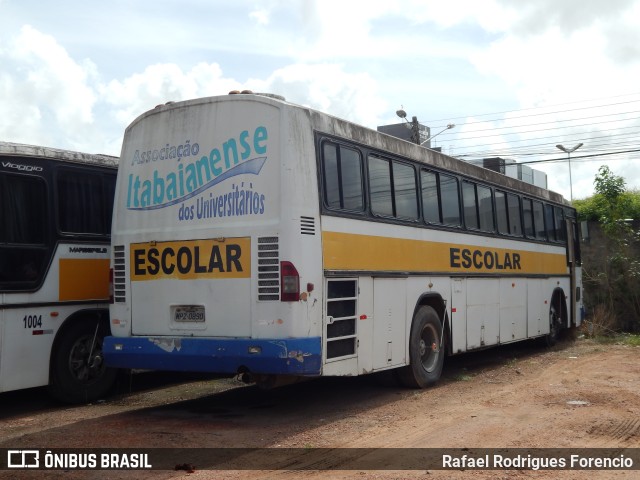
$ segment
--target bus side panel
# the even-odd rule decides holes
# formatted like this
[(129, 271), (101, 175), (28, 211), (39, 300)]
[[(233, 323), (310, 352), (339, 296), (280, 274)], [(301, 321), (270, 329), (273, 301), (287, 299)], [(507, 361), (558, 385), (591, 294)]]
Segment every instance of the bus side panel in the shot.
[(451, 278), (451, 285), (450, 317), (451, 327), (451, 349), (454, 354), (466, 351), (467, 345), (467, 320), (466, 297), (466, 279), (462, 278)]
[(373, 360), (373, 370), (380, 370), (406, 364), (405, 351), (405, 335), (407, 320), (407, 279), (401, 278), (374, 278), (374, 314), (373, 337), (373, 350), (375, 354)]
[(480, 279), (470, 278), (466, 280), (467, 300), (466, 311), (467, 309), (467, 350), (498, 344), (500, 339), (500, 307), (500, 279), (484, 278)]
[[(1, 335), (1, 361), (0, 365), (2, 382), (1, 391), (6, 391), (45, 385), (49, 384), (49, 367), (53, 342), (64, 320), (81, 308), (95, 308), (102, 301), (105, 309), (108, 296), (109, 250), (107, 245), (84, 244), (59, 244), (55, 252), (43, 285), (38, 291), (31, 293), (3, 293), (3, 305), (13, 306), (2, 310), (2, 322), (4, 329)], [(38, 303), (49, 303), (45, 306), (28, 306)]]
[[(8, 391), (45, 385), (49, 383), (49, 366), (51, 349), (55, 335), (59, 328), (61, 323), (60, 319), (73, 310), (72, 308), (46, 307), (26, 307), (18, 309), (6, 309), (3, 316), (4, 332), (2, 343), (2, 369), (1, 376), (3, 380), (2, 391)], [(50, 314), (54, 311), (58, 313), (55, 317)]]
[(541, 279), (529, 279), (527, 283), (527, 338), (533, 338), (542, 335), (549, 330), (548, 323), (548, 311), (545, 315), (544, 309), (545, 303), (543, 297), (543, 285), (544, 281)]
[(500, 281), (500, 343), (506, 343), (526, 339), (527, 335), (527, 284), (530, 280), (523, 278), (502, 278)]
[(374, 356), (377, 353), (373, 346), (374, 338), (374, 284), (373, 277), (359, 277), (359, 295), (358, 300), (359, 312), (358, 310), (359, 319), (357, 323), (358, 347), (357, 351), (358, 357), (358, 371), (359, 375), (373, 372)]

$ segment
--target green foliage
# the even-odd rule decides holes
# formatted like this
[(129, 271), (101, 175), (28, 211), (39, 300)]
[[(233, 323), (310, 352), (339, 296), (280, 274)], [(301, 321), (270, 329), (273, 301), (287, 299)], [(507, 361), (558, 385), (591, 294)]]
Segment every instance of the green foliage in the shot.
[[(573, 205), (576, 209), (578, 213), (578, 219), (581, 221), (598, 221), (603, 217), (608, 216), (607, 204), (605, 198), (597, 194), (585, 199), (574, 200)], [(619, 214), (621, 219), (640, 219), (640, 191), (636, 190), (629, 190), (622, 193), (619, 198), (619, 201), (621, 209)]]
[(625, 190), (625, 180), (621, 177), (614, 175), (607, 166), (601, 166), (594, 180), (595, 193), (592, 197), (574, 202), (580, 220), (597, 221), (606, 237), (606, 244), (599, 246), (603, 254), (585, 261), (583, 267), (585, 276), (584, 281), (585, 295), (590, 301), (592, 311), (596, 312), (598, 307), (603, 306), (613, 315), (615, 330), (640, 331), (640, 261), (637, 253), (640, 246), (640, 232), (633, 232), (632, 225), (628, 220), (640, 219), (640, 192)]
[(594, 181), (595, 189), (595, 193), (602, 195), (609, 204), (614, 205), (620, 196), (625, 190), (626, 181), (622, 177), (614, 175), (611, 171), (608, 166), (604, 165), (599, 168), (599, 169)]
[(579, 220), (598, 221), (609, 236), (617, 236), (628, 231), (626, 219), (640, 219), (640, 192), (625, 190), (626, 181), (621, 177), (616, 175), (606, 166), (601, 166), (594, 180), (595, 194), (591, 197), (573, 202), (577, 210)]

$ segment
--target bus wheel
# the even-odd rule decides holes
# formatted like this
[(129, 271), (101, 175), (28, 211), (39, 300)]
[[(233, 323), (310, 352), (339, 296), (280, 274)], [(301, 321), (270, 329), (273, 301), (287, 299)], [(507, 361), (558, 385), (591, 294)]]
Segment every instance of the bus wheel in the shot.
[(555, 345), (559, 339), (561, 328), (561, 320), (560, 313), (556, 309), (552, 302), (549, 313), (550, 329), (549, 334), (544, 337), (546, 345), (550, 347)]
[(434, 384), (439, 380), (442, 371), (444, 359), (444, 349), (442, 345), (442, 325), (436, 312), (431, 306), (421, 306), (416, 313), (412, 322), (409, 342), (409, 349), (410, 365), (398, 369), (398, 377), (402, 385), (412, 388), (424, 388)]
[(51, 378), (49, 389), (52, 396), (58, 400), (67, 403), (86, 403), (94, 401), (105, 395), (115, 383), (117, 370), (105, 366), (103, 359), (102, 344), (107, 329), (103, 323), (98, 320), (85, 319), (85, 321), (78, 321), (71, 325), (62, 332), (62, 337), (57, 340), (52, 353), (51, 364)]

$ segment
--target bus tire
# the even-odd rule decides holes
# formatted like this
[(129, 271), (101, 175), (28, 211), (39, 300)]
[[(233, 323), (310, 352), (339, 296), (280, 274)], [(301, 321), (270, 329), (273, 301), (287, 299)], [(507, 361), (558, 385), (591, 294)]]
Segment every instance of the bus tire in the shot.
[(75, 404), (92, 402), (101, 398), (114, 386), (117, 374), (116, 369), (106, 367), (103, 360), (102, 347), (103, 339), (108, 333), (108, 328), (105, 323), (94, 317), (76, 321), (61, 332), (61, 337), (56, 340), (51, 358), (50, 379), (49, 389), (51, 396), (62, 402)]
[(562, 326), (561, 314), (556, 308), (553, 301), (550, 310), (549, 315), (550, 329), (549, 333), (544, 337), (546, 345), (549, 347), (555, 346), (559, 339)]
[(445, 353), (442, 340), (443, 331), (442, 324), (435, 310), (429, 306), (420, 306), (413, 317), (409, 341), (409, 365), (398, 369), (398, 379), (402, 385), (411, 388), (425, 388), (434, 384), (440, 379), (443, 366)]

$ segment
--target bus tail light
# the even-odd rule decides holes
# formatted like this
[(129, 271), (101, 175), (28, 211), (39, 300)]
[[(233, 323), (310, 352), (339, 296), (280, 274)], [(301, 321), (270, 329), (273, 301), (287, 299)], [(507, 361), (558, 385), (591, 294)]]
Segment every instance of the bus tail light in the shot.
[(280, 272), (281, 300), (282, 302), (289, 301), (289, 302), (298, 301), (300, 297), (300, 287), (299, 274), (294, 265), (290, 262), (286, 261), (282, 261), (280, 265)]
[(110, 268), (109, 273), (109, 302), (110, 304), (114, 304), (114, 273), (113, 268)]

